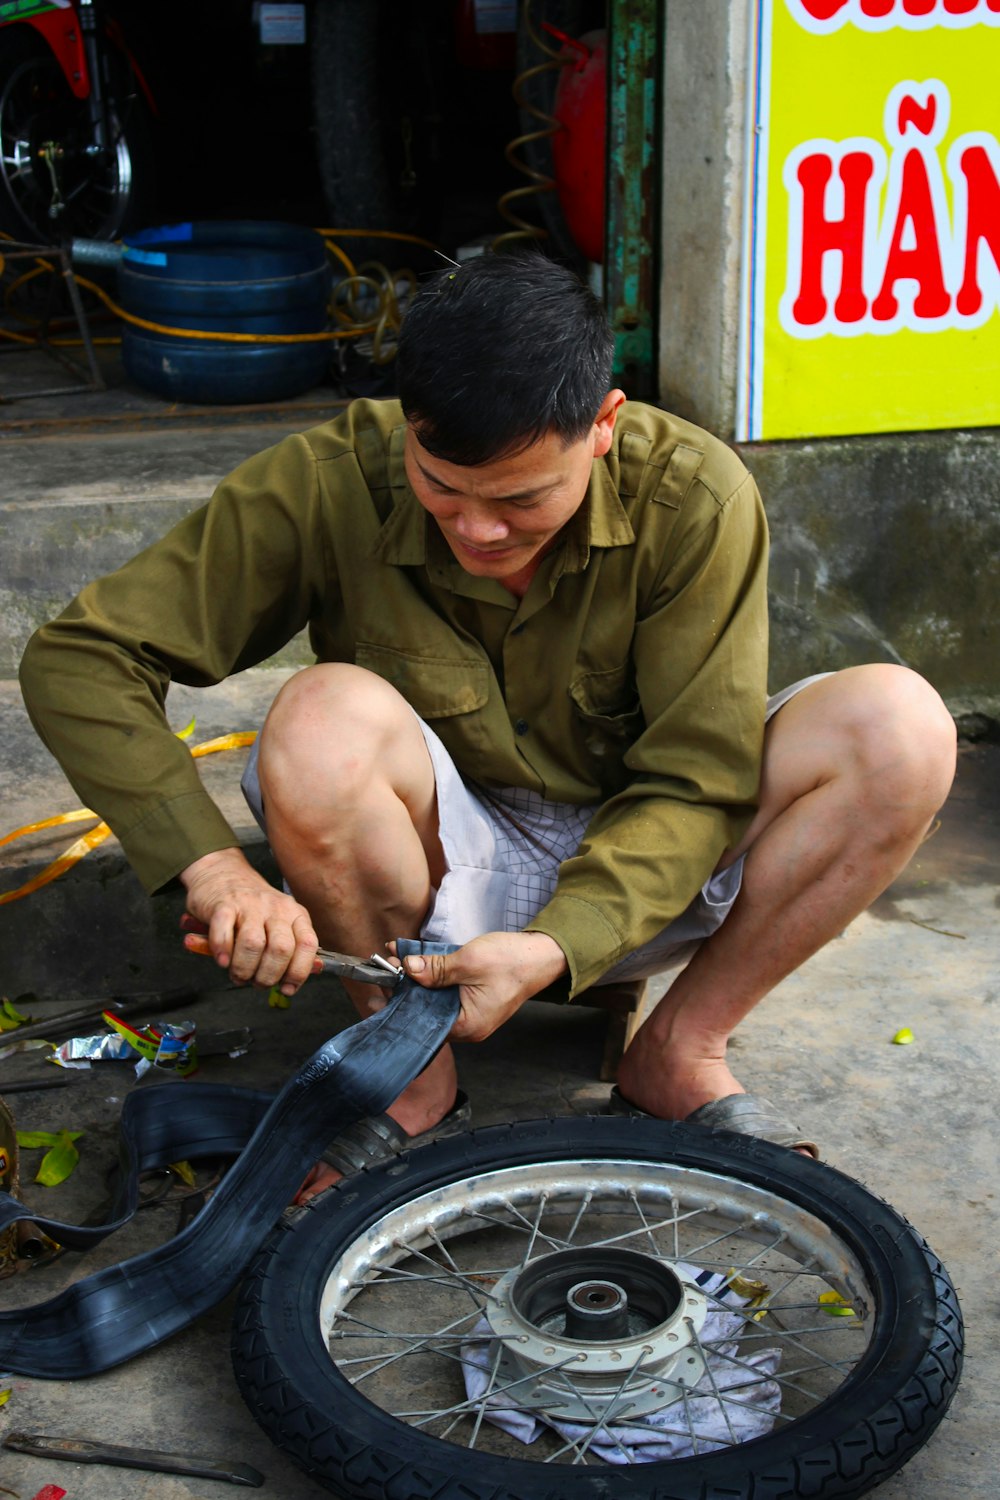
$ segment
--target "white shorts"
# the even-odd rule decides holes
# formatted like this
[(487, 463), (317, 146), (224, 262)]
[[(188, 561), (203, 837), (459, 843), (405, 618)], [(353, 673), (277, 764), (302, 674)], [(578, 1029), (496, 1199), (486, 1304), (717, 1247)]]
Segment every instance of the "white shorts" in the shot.
[[(485, 792), (466, 783), (435, 731), (419, 720), (436, 778), (439, 832), (447, 868), (421, 927), (422, 939), (460, 945), (488, 931), (521, 931), (549, 900), (555, 888), (561, 862), (576, 852), (595, 808), (549, 801), (531, 791), (514, 788)], [(743, 859), (709, 878), (689, 906), (653, 939), (620, 960), (595, 983), (601, 985), (638, 979), (678, 967), (687, 961), (699, 943), (717, 929), (727, 917), (741, 886)], [(260, 826), (267, 832), (256, 771), (256, 744), (243, 774), (243, 793)], [(827, 674), (818, 674), (797, 682), (767, 699), (767, 719), (807, 685)]]

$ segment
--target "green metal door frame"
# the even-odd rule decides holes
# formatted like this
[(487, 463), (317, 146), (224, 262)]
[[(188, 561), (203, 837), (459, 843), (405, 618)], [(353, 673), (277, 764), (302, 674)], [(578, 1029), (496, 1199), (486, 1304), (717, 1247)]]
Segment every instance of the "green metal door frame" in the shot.
[(662, 163), (662, 85), (665, 36), (665, 0), (608, 0), (608, 100), (604, 303), (616, 337), (614, 378), (631, 397), (656, 399), (658, 383), (658, 320), (659, 260)]

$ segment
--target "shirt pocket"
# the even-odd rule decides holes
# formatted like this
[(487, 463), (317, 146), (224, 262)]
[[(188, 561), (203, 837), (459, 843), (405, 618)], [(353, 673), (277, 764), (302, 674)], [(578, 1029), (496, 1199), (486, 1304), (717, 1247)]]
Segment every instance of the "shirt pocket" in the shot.
[(569, 691), (575, 712), (588, 728), (584, 741), (592, 753), (602, 757), (610, 749), (622, 750), (636, 739), (644, 727), (644, 719), (631, 664), (627, 662), (618, 667), (608, 670), (578, 673), (570, 682)]
[(488, 701), (490, 669), (487, 662), (476, 658), (428, 656), (404, 652), (392, 647), (358, 642), (355, 651), (356, 664), (378, 675), (395, 687), (422, 720), (442, 719), (472, 713), (483, 708)]

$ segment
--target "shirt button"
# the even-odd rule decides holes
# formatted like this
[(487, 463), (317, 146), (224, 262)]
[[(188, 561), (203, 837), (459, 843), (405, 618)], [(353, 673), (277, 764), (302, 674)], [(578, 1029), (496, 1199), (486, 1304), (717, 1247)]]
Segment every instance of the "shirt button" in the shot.
[(515, 732), (518, 736), (522, 736), (529, 732), (530, 725), (523, 719), (517, 719), (514, 725)]

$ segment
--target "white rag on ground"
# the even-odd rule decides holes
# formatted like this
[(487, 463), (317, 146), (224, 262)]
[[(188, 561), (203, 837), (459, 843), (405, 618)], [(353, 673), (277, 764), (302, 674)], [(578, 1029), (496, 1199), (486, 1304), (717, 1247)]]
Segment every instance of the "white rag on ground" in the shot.
[[(568, 1442), (586, 1447), (586, 1452), (613, 1464), (669, 1460), (713, 1452), (769, 1433), (780, 1410), (781, 1389), (774, 1379), (782, 1352), (777, 1348), (764, 1349), (750, 1355), (738, 1354), (738, 1340), (746, 1330), (745, 1300), (726, 1288), (727, 1277), (678, 1262), (675, 1268), (683, 1280), (695, 1282), (711, 1302), (700, 1335), (708, 1368), (695, 1386), (688, 1388), (687, 1400), (680, 1399), (659, 1410), (601, 1428), (593, 1438), (593, 1423), (559, 1419), (540, 1412), (509, 1406), (509, 1396), (502, 1391), (486, 1396), (484, 1418), (524, 1443), (531, 1444), (548, 1427)], [(479, 1403), (489, 1387), (495, 1354), (492, 1331), (485, 1317), (478, 1322), (461, 1351), (468, 1400)], [(728, 1301), (733, 1312), (719, 1304)]]

